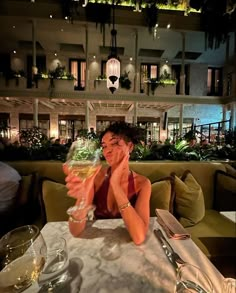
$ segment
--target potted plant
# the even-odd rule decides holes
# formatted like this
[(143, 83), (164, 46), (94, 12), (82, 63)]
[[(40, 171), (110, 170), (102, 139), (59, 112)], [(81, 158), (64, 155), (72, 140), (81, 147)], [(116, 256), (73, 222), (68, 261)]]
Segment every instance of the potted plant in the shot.
[(157, 78), (149, 78), (148, 81), (147, 81), (150, 87), (152, 93), (154, 96), (155, 91), (158, 86), (163, 86), (163, 87), (165, 86), (164, 83)]
[[(155, 94), (155, 90), (160, 86), (164, 88), (165, 87), (172, 86), (176, 85), (176, 80), (171, 78), (171, 74), (164, 70), (163, 74), (161, 74), (159, 78), (151, 78), (147, 81), (150, 87), (150, 89), (153, 95)], [(171, 91), (171, 92), (169, 92), (168, 89), (162, 92), (159, 93), (170, 93), (175, 94), (174, 93), (174, 92), (172, 93), (173, 89), (174, 91), (175, 89), (174, 87)]]
[[(69, 91), (74, 90), (74, 84), (75, 76), (74, 78), (73, 74), (69, 73), (65, 70), (65, 66), (61, 66), (59, 62), (57, 66), (54, 70), (49, 71), (48, 76), (50, 79), (50, 90), (54, 90), (52, 89), (66, 91), (71, 90)], [(63, 82), (63, 83), (60, 81), (67, 81), (67, 83)]]
[(129, 90), (131, 87), (131, 82), (128, 76), (129, 74), (129, 72), (125, 71), (124, 74), (121, 75), (119, 81), (121, 88), (123, 88), (127, 90)]
[[(7, 87), (10, 86), (12, 86), (23, 87), (26, 86), (24, 82), (26, 76), (24, 70), (15, 70), (9, 69), (5, 74), (5, 83)], [(22, 86), (21, 85), (21, 81), (23, 82)], [(14, 85), (12, 83), (11, 80), (13, 81)]]

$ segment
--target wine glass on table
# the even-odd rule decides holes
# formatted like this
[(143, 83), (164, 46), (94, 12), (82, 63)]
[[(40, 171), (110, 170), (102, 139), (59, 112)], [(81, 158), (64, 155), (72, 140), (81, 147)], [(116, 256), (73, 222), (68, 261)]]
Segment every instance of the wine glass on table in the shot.
[(38, 281), (38, 278), (44, 266), (47, 252), (46, 244), (42, 235), (38, 227), (33, 225), (25, 225), (17, 228), (9, 232), (2, 237), (0, 241), (0, 292), (5, 293), (14, 292), (18, 293), (23, 291)]
[(39, 284), (40, 288), (39, 293), (48, 292), (54, 292), (54, 289), (62, 289), (66, 286), (70, 279), (68, 267), (69, 267), (69, 260), (66, 240), (62, 237), (58, 235), (50, 236), (45, 238), (47, 245), (47, 253), (46, 262), (43, 270), (39, 278)]
[(211, 281), (205, 272), (200, 269), (200, 268), (188, 263), (184, 263), (179, 266), (177, 270), (177, 277), (176, 284), (175, 293), (212, 293), (213, 291), (213, 286)]
[(80, 213), (80, 211), (86, 210), (86, 213), (89, 220), (93, 220), (93, 213), (95, 209), (95, 205), (86, 205), (86, 194), (85, 190), (86, 186), (86, 180), (95, 174), (101, 166), (100, 156), (101, 152), (100, 148), (98, 146), (98, 142), (94, 139), (83, 138), (79, 138), (72, 144), (69, 151), (67, 155), (67, 159), (66, 163), (70, 172), (74, 175), (81, 179), (81, 188), (78, 194), (78, 198), (75, 206), (71, 207), (67, 210), (68, 215), (72, 216), (76, 213)]

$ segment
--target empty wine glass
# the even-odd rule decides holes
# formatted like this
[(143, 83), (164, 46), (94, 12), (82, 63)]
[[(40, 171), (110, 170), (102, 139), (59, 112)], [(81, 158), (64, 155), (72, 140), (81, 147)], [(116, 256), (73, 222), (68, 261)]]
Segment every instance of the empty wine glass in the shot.
[(69, 262), (67, 247), (66, 240), (62, 237), (58, 236), (54, 236), (49, 238), (45, 238), (47, 245), (47, 253), (45, 266), (39, 279), (39, 285), (41, 288), (39, 292), (48, 292), (52, 291), (56, 288), (63, 287), (67, 280), (69, 276), (68, 270)]
[(81, 201), (74, 206), (68, 209), (67, 214), (72, 215), (76, 211), (82, 210), (86, 209), (89, 215), (94, 211), (95, 207), (94, 205), (86, 206), (86, 200), (85, 195), (84, 188), (86, 188), (86, 179), (93, 175), (97, 170), (97, 169), (101, 167), (100, 154), (100, 149), (96, 140), (92, 139), (80, 138), (76, 140), (78, 141), (73, 142), (67, 155), (67, 159), (66, 163), (69, 169), (74, 175), (79, 177), (82, 181), (82, 189), (80, 192)]
[(199, 268), (193, 265), (188, 263), (185, 263), (180, 266), (179, 267), (177, 271), (177, 276), (175, 292), (178, 293), (188, 293), (192, 292), (192, 293), (196, 292), (207, 293), (211, 293), (213, 292), (213, 288), (212, 283), (206, 273), (204, 272)]
[(9, 232), (2, 237), (0, 241), (0, 292), (21, 292), (33, 284), (33, 282), (37, 281), (40, 274), (44, 266), (45, 262), (47, 248), (43, 237), (40, 232), (39, 228), (33, 225), (27, 225), (15, 229)]

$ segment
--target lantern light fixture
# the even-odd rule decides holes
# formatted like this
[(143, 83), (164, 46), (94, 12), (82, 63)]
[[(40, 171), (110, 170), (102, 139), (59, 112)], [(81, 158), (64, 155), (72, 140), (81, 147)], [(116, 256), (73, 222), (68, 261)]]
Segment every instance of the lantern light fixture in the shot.
[(117, 32), (115, 29), (115, 11), (114, 0), (113, 0), (112, 4), (113, 18), (113, 26), (111, 32), (111, 41), (110, 54), (107, 61), (106, 65), (107, 83), (107, 88), (111, 91), (112, 95), (117, 88), (118, 90), (119, 85), (120, 71), (120, 62), (118, 57), (117, 56), (117, 44), (116, 40)]

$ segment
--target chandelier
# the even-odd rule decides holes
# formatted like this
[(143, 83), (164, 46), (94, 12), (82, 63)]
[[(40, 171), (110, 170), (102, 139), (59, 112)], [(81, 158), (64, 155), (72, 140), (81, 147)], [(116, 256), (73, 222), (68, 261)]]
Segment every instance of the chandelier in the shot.
[(111, 91), (112, 95), (117, 88), (118, 90), (119, 85), (120, 71), (120, 62), (117, 56), (117, 47), (116, 38), (117, 32), (115, 29), (115, 13), (114, 0), (113, 1), (112, 5), (113, 15), (113, 26), (111, 32), (111, 40), (110, 55), (108, 56), (108, 60), (106, 64), (107, 85), (107, 88)]

